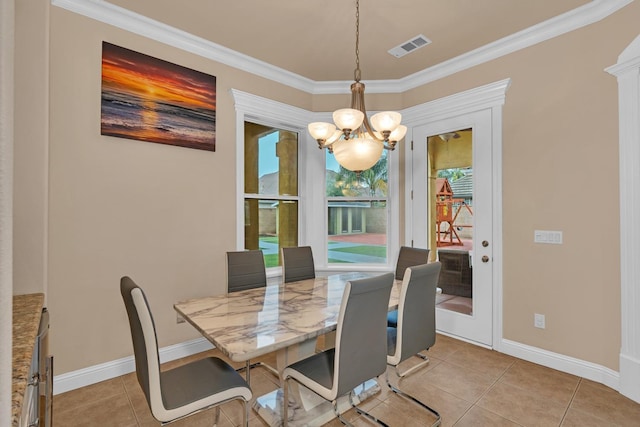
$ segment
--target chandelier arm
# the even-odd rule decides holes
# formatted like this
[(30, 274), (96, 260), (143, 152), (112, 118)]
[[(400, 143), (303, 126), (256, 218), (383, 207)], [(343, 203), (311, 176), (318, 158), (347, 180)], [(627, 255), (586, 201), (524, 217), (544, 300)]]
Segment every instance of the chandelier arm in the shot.
[(364, 95), (365, 87), (364, 83), (356, 82), (351, 85), (352, 98), (351, 96), (351, 108), (361, 111), (364, 115), (363, 123), (360, 127), (360, 132), (365, 132), (369, 134), (370, 138), (379, 142), (387, 143), (388, 135), (383, 134), (383, 139), (377, 137), (369, 121), (366, 109)]
[(362, 127), (364, 127), (364, 128), (371, 138), (379, 142), (385, 143), (386, 141), (385, 139), (381, 139), (377, 137), (372, 127), (366, 114), (365, 112), (365, 116), (364, 118)]

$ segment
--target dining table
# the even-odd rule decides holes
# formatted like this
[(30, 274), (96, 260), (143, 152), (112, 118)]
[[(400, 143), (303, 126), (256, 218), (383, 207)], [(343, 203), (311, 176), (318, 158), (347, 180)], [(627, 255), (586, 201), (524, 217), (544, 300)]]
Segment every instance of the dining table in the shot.
[[(249, 361), (276, 352), (277, 370), (280, 375), (280, 388), (255, 399), (253, 408), (268, 424), (274, 426), (282, 424), (280, 407), (283, 403), (283, 386), (282, 373), (285, 367), (316, 352), (316, 338), (323, 335), (330, 337), (336, 327), (345, 286), (347, 282), (373, 276), (381, 273), (363, 272), (349, 272), (316, 277), (312, 279), (284, 283), (280, 280), (270, 281), (267, 286), (235, 292), (184, 300), (174, 304), (174, 310), (233, 362), (245, 362), (249, 375)], [(331, 404), (303, 387), (290, 384), (289, 421), (290, 425), (322, 425), (335, 417)], [(353, 400), (356, 404), (378, 393), (381, 389), (373, 378), (355, 389)], [(395, 280), (389, 300), (389, 311), (397, 308), (402, 280)], [(351, 407), (348, 399), (339, 399), (338, 410), (342, 413)]]

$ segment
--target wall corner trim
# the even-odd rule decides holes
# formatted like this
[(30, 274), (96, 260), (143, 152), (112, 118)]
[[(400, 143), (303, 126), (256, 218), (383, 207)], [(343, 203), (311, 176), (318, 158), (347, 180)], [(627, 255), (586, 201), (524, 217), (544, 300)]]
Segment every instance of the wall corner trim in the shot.
[(636, 262), (640, 255), (640, 229), (637, 225), (637, 219), (640, 215), (640, 36), (637, 36), (625, 50), (619, 55), (617, 63), (605, 70), (618, 78), (619, 132), (620, 229), (621, 319), (620, 380), (620, 393), (640, 403), (640, 312), (637, 308), (640, 304), (640, 265)]

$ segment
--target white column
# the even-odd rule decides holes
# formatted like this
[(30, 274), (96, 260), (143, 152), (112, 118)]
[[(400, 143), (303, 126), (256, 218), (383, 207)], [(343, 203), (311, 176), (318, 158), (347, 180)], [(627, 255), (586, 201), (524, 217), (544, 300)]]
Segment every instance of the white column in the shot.
[(13, 294), (12, 277), (12, 266), (13, 262), (12, 251), (12, 241), (13, 225), (12, 221), (13, 199), (13, 118), (14, 32), (14, 19), (15, 13), (14, 0), (0, 0), (0, 157), (0, 426), (10, 425), (11, 413), (12, 364), (12, 298)]
[(621, 339), (619, 392), (640, 403), (640, 309), (640, 265), (638, 261), (640, 257), (640, 200), (640, 35), (623, 52), (618, 59), (618, 63), (606, 70), (618, 78), (619, 96), (619, 147), (620, 169), (620, 224), (621, 312)]

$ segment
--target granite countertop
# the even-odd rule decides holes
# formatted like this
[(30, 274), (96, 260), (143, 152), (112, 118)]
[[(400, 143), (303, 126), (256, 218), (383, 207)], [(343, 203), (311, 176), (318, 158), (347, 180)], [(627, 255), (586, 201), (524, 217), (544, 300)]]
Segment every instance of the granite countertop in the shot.
[(22, 404), (28, 381), (28, 376), (35, 343), (38, 332), (41, 315), (44, 302), (44, 294), (40, 293), (34, 293), (36, 294), (14, 295), (13, 302), (12, 381), (12, 426), (18, 426), (18, 422), (21, 414)]

